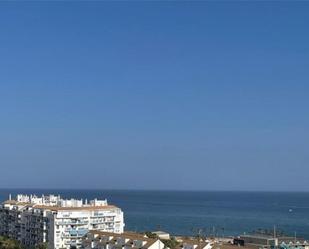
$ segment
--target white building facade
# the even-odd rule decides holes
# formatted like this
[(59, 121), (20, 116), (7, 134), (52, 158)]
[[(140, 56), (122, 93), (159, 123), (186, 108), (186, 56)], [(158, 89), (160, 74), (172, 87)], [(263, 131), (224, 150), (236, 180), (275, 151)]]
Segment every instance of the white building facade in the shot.
[(89, 202), (81, 200), (64, 200), (57, 196), (49, 196), (35, 197), (18, 195), (16, 200), (9, 200), (3, 203), (0, 209), (0, 235), (4, 235), (19, 240), (25, 246), (32, 247), (42, 243), (46, 243), (49, 249), (72, 248), (80, 248), (83, 236), (92, 230), (96, 230), (117, 233), (122, 233), (124, 229), (124, 219), (122, 210), (116, 206), (108, 205), (107, 200), (94, 200)]
[(125, 232), (121, 234), (98, 231), (94, 231), (94, 230), (89, 232), (83, 240), (82, 245), (82, 249), (120, 249), (118, 248), (125, 249), (164, 249), (165, 247), (163, 243), (158, 239), (147, 238), (146, 236), (140, 234), (129, 232)]

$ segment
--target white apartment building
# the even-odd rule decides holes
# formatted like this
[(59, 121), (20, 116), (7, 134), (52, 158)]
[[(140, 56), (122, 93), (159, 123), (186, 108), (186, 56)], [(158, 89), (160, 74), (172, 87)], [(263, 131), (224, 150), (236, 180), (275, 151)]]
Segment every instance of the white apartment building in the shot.
[(10, 199), (2, 204), (0, 208), (0, 235), (4, 235), (19, 240), (25, 247), (32, 247), (41, 243), (47, 243), (49, 249), (72, 248), (80, 248), (83, 237), (91, 230), (97, 230), (116, 233), (122, 233), (124, 229), (124, 222), (123, 213), (120, 208), (108, 204), (106, 200), (93, 200), (88, 203), (87, 201), (71, 199), (67, 200), (61, 199), (61, 197), (52, 195), (39, 197), (35, 196), (18, 195), (15, 201)]
[(85, 249), (143, 249), (164, 249), (164, 244), (158, 239), (152, 239), (140, 234), (129, 232), (125, 232), (121, 234), (98, 231), (94, 230), (89, 232), (82, 242), (82, 248)]

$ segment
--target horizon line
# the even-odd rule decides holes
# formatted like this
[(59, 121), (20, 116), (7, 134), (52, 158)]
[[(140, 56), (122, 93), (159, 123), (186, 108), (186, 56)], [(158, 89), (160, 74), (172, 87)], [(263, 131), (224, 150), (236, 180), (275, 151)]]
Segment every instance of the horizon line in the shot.
[(77, 191), (81, 190), (86, 191), (135, 191), (156, 192), (242, 192), (247, 193), (245, 192), (267, 193), (309, 193), (309, 190), (239, 190), (235, 189), (235, 190), (231, 189), (227, 190), (221, 189), (187, 189), (149, 189), (127, 188), (128, 189), (120, 188), (72, 188), (62, 187), (64, 188), (56, 187), (48, 187), (50, 188), (42, 187), (0, 187), (0, 190), (37, 190), (50, 191), (48, 190), (57, 191), (57, 190), (64, 191)]

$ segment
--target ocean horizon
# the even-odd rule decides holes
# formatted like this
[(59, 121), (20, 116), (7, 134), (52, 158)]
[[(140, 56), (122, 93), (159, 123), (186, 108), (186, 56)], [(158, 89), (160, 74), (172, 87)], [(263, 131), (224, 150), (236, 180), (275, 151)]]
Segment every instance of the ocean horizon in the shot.
[(208, 190), (140, 190), (84, 189), (47, 189), (29, 188), (25, 189), (21, 188), (0, 188), (0, 202), (7, 200), (10, 193), (14, 197), (17, 193), (38, 195), (45, 194), (59, 194), (65, 198), (91, 199), (96, 198), (103, 199), (107, 199), (109, 203), (119, 206), (124, 211), (125, 219), (125, 230), (141, 232), (146, 231), (163, 230), (175, 235), (195, 235), (198, 231), (207, 236), (233, 236), (252, 232), (261, 229), (266, 230), (270, 230), (275, 226), (286, 235), (294, 236), (296, 232), (297, 237), (309, 238), (309, 192), (259, 191), (230, 191)]

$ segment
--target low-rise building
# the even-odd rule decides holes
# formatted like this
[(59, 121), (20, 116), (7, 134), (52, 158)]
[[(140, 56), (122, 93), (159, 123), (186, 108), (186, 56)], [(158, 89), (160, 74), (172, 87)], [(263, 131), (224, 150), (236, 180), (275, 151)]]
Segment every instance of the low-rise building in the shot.
[(298, 248), (299, 249), (309, 249), (309, 244), (305, 239), (301, 238), (292, 237), (284, 236), (279, 236), (273, 237), (272, 235), (262, 234), (249, 234), (247, 235), (242, 235), (238, 237), (233, 239), (233, 244), (237, 246), (241, 246), (242, 248), (249, 247), (255, 249), (294, 249)]
[(164, 244), (158, 239), (147, 238), (146, 236), (141, 234), (129, 232), (125, 232), (121, 234), (113, 233), (98, 231), (90, 231), (83, 240), (82, 245), (83, 249), (164, 249)]
[(169, 240), (170, 238), (170, 234), (166, 232), (162, 231), (155, 231), (151, 233), (156, 234), (154, 235), (158, 236), (159, 239), (165, 240)]
[(309, 249), (309, 243), (306, 241), (291, 241), (289, 242), (281, 242), (278, 248), (283, 249)]
[(278, 246), (278, 238), (275, 237), (270, 235), (258, 234), (249, 234), (247, 235), (242, 235), (238, 238), (242, 240), (243, 240), (245, 245), (249, 245), (262, 247), (267, 248), (273, 248)]
[(213, 242), (211, 242), (206, 240), (200, 239), (181, 239), (183, 240), (178, 240), (179, 244), (177, 248), (178, 249), (211, 249), (213, 246)]

